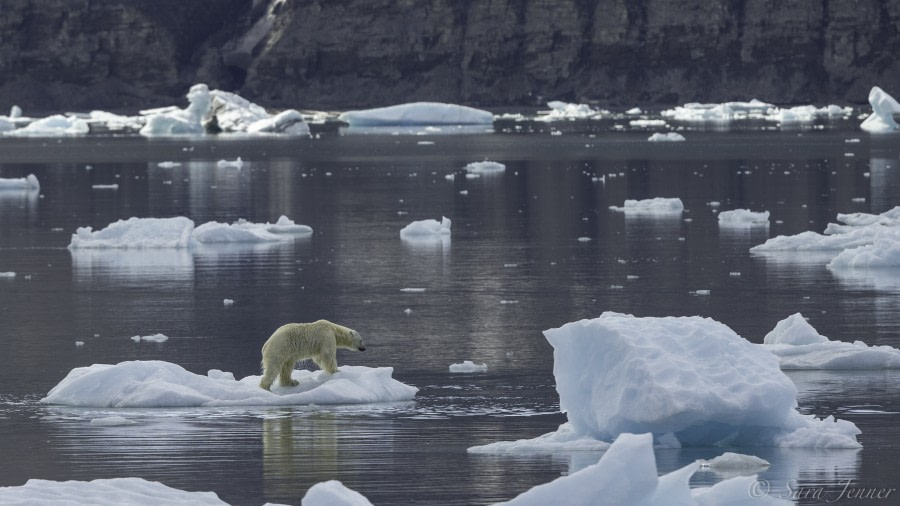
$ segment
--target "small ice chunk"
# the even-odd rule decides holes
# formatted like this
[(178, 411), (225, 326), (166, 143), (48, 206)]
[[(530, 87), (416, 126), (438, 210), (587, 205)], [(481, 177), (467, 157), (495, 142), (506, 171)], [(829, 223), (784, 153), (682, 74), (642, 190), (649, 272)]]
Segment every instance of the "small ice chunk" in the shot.
[(92, 184), (92, 189), (103, 189), (116, 190), (120, 187), (119, 186), (118, 184), (94, 184), (93, 186)]
[(401, 288), (400, 290), (401, 292), (410, 293), (422, 293), (426, 291), (426, 289), (424, 288)]
[(403, 311), (406, 315), (410, 315), (412, 312), (413, 311), (409, 308), (407, 308)]
[(151, 342), (155, 342), (159, 343), (167, 341), (169, 337), (163, 334), (160, 333), (151, 335), (143, 336), (138, 335), (130, 338), (136, 342), (146, 341)]
[(873, 111), (860, 125), (861, 129), (870, 133), (886, 133), (896, 131), (900, 128), (892, 116), (896, 113), (900, 113), (900, 104), (890, 95), (885, 92), (879, 87), (875, 86), (870, 91), (868, 99)]
[(231, 306), (234, 304), (234, 300), (232, 299), (225, 298), (223, 301), (223, 305), (226, 306)]
[(157, 162), (157, 167), (169, 169), (181, 166), (181, 163), (177, 162), (169, 161), (165, 161), (161, 162)]
[(449, 371), (455, 373), (461, 373), (484, 372), (488, 369), (486, 363), (478, 364), (468, 360), (466, 360), (461, 363), (454, 363), (449, 366)]
[[(667, 123), (666, 120), (658, 119), (638, 119), (629, 121), (629, 125), (635, 127), (661, 127), (666, 126)], [(656, 135), (664, 135), (662, 134), (653, 134)]]
[(235, 168), (240, 169), (243, 167), (244, 163), (240, 156), (235, 160), (229, 160), (221, 159), (217, 161), (217, 167), (222, 168)]
[(75, 344), (76, 347), (80, 347), (84, 346), (85, 342), (83, 341), (76, 341)]
[(829, 342), (828, 338), (819, 334), (813, 326), (798, 312), (777, 323), (774, 329), (767, 334), (764, 338), (764, 344), (775, 344), (802, 345)]
[(710, 290), (706, 289), (699, 289), (701, 290), (697, 290), (694, 292), (693, 293), (697, 295), (710, 295)]
[(415, 221), (404, 227), (400, 232), (400, 237), (417, 239), (422, 238), (439, 238), (443, 236), (450, 236), (451, 232), (451, 220), (443, 216), (441, 221), (430, 219)]
[(642, 110), (638, 107), (635, 107), (628, 110), (627, 110), (625, 114), (632, 115), (638, 115), (642, 114)]
[(767, 226), (769, 225), (769, 211), (755, 212), (744, 209), (734, 209), (736, 210), (723, 211), (718, 214), (718, 222), (720, 227), (727, 228), (741, 228)]
[(701, 466), (716, 470), (759, 470), (770, 466), (769, 462), (756, 456), (730, 452), (727, 452), (708, 461), (701, 461)]
[(578, 104), (559, 101), (552, 101), (547, 103), (550, 110), (542, 113), (534, 119), (541, 122), (549, 122), (565, 120), (588, 119), (600, 116), (603, 112), (592, 108), (587, 104)]
[(95, 418), (90, 421), (91, 426), (102, 426), (106, 427), (113, 426), (117, 426), (132, 425), (136, 422), (125, 418), (121, 416), (115, 415), (116, 416), (111, 416), (99, 418)]
[(17, 191), (38, 192), (40, 189), (40, 185), (38, 180), (34, 174), (29, 174), (28, 176), (21, 178), (0, 178), (0, 193), (7, 191)]
[(339, 480), (328, 480), (330, 481), (320, 482), (310, 487), (300, 502), (302, 506), (373, 506), (371, 502), (363, 495), (345, 486)]
[(0, 279), (12, 279), (16, 277), (17, 273), (12, 271), (7, 271), (9, 272), (0, 272)]
[(497, 174), (505, 171), (505, 165), (498, 162), (484, 160), (486, 161), (474, 162), (468, 164), (464, 167), (468, 174)]
[(582, 242), (590, 242), (591, 240), (591, 238), (586, 236), (582, 236), (577, 238), (577, 241)]
[(684, 206), (682, 202), (679, 198), (653, 198), (651, 199), (637, 200), (629, 199), (625, 201), (623, 207), (610, 206), (611, 210), (627, 214), (642, 215), (676, 215), (681, 214), (684, 210)]
[(657, 132), (651, 135), (648, 139), (648, 141), (653, 142), (681, 142), (687, 140), (684, 136), (676, 132), (662, 133)]

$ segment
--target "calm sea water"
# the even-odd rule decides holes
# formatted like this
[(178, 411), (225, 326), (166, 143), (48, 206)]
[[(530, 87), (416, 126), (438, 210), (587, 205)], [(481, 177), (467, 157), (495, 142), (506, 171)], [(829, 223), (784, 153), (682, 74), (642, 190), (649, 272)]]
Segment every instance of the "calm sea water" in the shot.
[[(598, 452), (515, 457), (466, 454), (469, 445), (539, 436), (563, 423), (554, 386), (552, 352), (541, 331), (610, 310), (643, 316), (700, 315), (715, 318), (755, 343), (787, 315), (801, 311), (821, 333), (834, 339), (900, 346), (900, 276), (836, 277), (814, 258), (758, 258), (747, 250), (774, 235), (823, 230), (838, 212), (882, 212), (900, 204), (900, 143), (896, 136), (872, 137), (845, 127), (789, 131), (687, 132), (685, 143), (647, 143), (647, 132), (611, 132), (575, 122), (555, 136), (532, 125), (507, 124), (494, 133), (400, 135), (370, 130), (356, 135), (328, 130), (317, 139), (205, 139), (149, 140), (121, 137), (40, 140), (0, 139), (0, 178), (36, 175), (43, 186), (39, 197), (0, 193), (0, 270), (18, 273), (0, 283), (0, 486), (20, 485), (30, 478), (61, 480), (137, 476), (187, 490), (215, 491), (225, 502), (253, 505), (267, 501), (296, 504), (313, 483), (336, 478), (378, 504), (485, 504), (505, 499), (597, 461)], [(339, 353), (339, 364), (394, 367), (395, 378), (421, 388), (414, 402), (371, 406), (286, 408), (111, 410), (43, 406), (37, 402), (74, 367), (131, 360), (167, 360), (200, 374), (215, 367), (242, 376), (258, 373), (259, 347), (278, 325), (321, 318), (354, 327), (367, 339), (366, 353)], [(844, 494), (844, 487), (899, 488), (900, 372), (793, 373), (801, 411), (850, 419), (862, 429), (862, 450), (743, 449), (773, 463), (760, 477), (773, 495), (802, 492), (802, 504), (860, 503)], [(316, 230), (312, 237), (281, 247), (202, 248), (191, 252), (71, 252), (65, 248), (77, 226), (100, 228), (124, 218), (186, 216), (196, 221), (274, 221), (283, 214)], [(681, 197), (689, 219), (629, 219), (608, 209), (627, 198)], [(452, 242), (419, 248), (400, 241), (398, 231), (412, 220), (452, 218)], [(771, 210), (771, 228), (742, 232), (719, 230), (714, 209)], [(721, 453), (722, 449), (657, 450), (660, 473)], [(505, 163), (505, 173), (467, 180), (460, 169), (467, 163), (486, 159)], [(465, 360), (488, 363), (487, 374), (449, 374), (447, 365)], [(91, 427), (91, 418), (120, 414), (138, 422), (126, 427)], [(134, 343), (129, 337), (158, 333), (171, 337), (164, 343)], [(246, 162), (242, 170), (217, 167), (216, 160), (240, 157)], [(691, 484), (710, 485), (724, 476), (699, 471)], [(170, 170), (156, 166), (160, 161), (182, 162)], [(118, 190), (91, 188), (116, 183)]]

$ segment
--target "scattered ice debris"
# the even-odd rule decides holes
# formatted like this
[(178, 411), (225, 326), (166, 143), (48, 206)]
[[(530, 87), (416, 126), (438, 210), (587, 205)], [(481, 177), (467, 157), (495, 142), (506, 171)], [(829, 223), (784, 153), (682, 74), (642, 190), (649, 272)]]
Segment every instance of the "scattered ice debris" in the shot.
[(886, 133), (896, 131), (900, 128), (894, 119), (893, 115), (900, 112), (900, 104), (890, 95), (885, 92), (879, 87), (875, 86), (870, 91), (868, 99), (873, 111), (860, 125), (861, 129), (870, 133)]
[(471, 174), (494, 174), (504, 172), (506, 168), (504, 164), (497, 162), (484, 160), (486, 161), (468, 163), (464, 168), (467, 172), (467, 176)]
[[(794, 502), (766, 495), (759, 497), (748, 495), (748, 490), (754, 490), (755, 476), (729, 478), (710, 487), (691, 488), (689, 484), (691, 476), (700, 468), (700, 462), (694, 462), (670, 473), (659, 476), (653, 449), (653, 436), (649, 434), (620, 434), (610, 446), (597, 463), (570, 474), (558, 478), (551, 482), (536, 486), (507, 502), (498, 503), (494, 506), (541, 506), (558, 503), (561, 497), (567, 505), (582, 506), (602, 504), (654, 506), (659, 505), (702, 506), (725, 504), (751, 504), (761, 506), (789, 506)], [(741, 497), (747, 497), (747, 501), (740, 501)]]
[(399, 291), (409, 293), (423, 293), (427, 290), (424, 288), (403, 288)]
[(673, 120), (691, 123), (728, 123), (735, 120), (753, 117), (760, 118), (764, 117), (767, 111), (775, 106), (754, 99), (749, 102), (731, 102), (716, 104), (689, 103), (672, 109), (661, 111), (662, 116)]
[(143, 336), (138, 335), (130, 338), (135, 342), (139, 342), (143, 341), (161, 343), (166, 341), (170, 338), (163, 334), (160, 333), (151, 335)]
[(323, 481), (311, 486), (304, 496), (301, 501), (301, 506), (373, 506), (371, 502), (363, 495), (345, 486), (338, 480)]
[(681, 142), (686, 140), (684, 136), (676, 132), (662, 133), (657, 132), (651, 135), (648, 139), (648, 141), (653, 142)]
[(135, 477), (126, 478), (98, 479), (91, 481), (76, 481), (72, 480), (61, 482), (37, 479), (29, 479), (24, 485), (18, 486), (0, 487), (0, 504), (26, 504), (38, 506), (46, 506), (64, 504), (69, 506), (140, 506), (150, 504), (188, 504), (196, 506), (229, 506), (213, 492), (191, 492), (172, 488), (158, 482), (149, 481)]
[(40, 185), (38, 179), (32, 173), (27, 176), (22, 178), (0, 178), (0, 192), (11, 191), (21, 191), (36, 192), (40, 190)]
[(93, 231), (91, 227), (79, 227), (72, 236), (69, 249), (87, 248), (96, 249), (187, 248), (200, 243), (268, 243), (290, 241), (293, 237), (311, 235), (312, 229), (305, 225), (298, 225), (284, 215), (275, 223), (256, 224), (241, 219), (231, 224), (208, 222), (195, 228), (193, 221), (185, 217), (161, 218), (141, 218), (133, 217), (127, 220), (120, 220), (101, 230)]
[(731, 271), (733, 272), (729, 272), (729, 276), (734, 277), (739, 277), (741, 276), (741, 272), (737, 271)]
[(547, 103), (550, 111), (540, 112), (535, 121), (549, 122), (565, 120), (586, 119), (597, 117), (601, 115), (602, 111), (595, 110), (586, 104), (580, 104), (568, 103), (560, 101), (552, 101)]
[(860, 448), (855, 436), (860, 432), (852, 422), (800, 414), (796, 409), (797, 390), (792, 381), (780, 370), (777, 358), (763, 347), (743, 339), (727, 326), (712, 319), (697, 317), (638, 318), (630, 315), (606, 312), (597, 318), (569, 323), (560, 328), (547, 330), (544, 334), (554, 349), (554, 372), (561, 409), (569, 419), (557, 432), (546, 434), (534, 440), (494, 443), (468, 450), (485, 453), (500, 453), (595, 446), (590, 441), (607, 443), (623, 433), (651, 432), (657, 437), (666, 435), (670, 445), (676, 440), (683, 446), (712, 446), (717, 445), (843, 448)]
[(57, 114), (44, 118), (38, 119), (21, 128), (4, 131), (2, 135), (22, 137), (55, 137), (84, 135), (89, 133), (90, 128), (87, 122), (81, 119)]
[(736, 210), (723, 211), (718, 214), (718, 222), (720, 227), (727, 228), (769, 227), (769, 211), (755, 212), (744, 209), (734, 209)]
[(223, 301), (223, 305), (226, 306), (231, 306), (234, 304), (234, 300), (232, 299), (225, 298)]
[(777, 324), (775, 328), (765, 336), (763, 346), (779, 358), (782, 369), (900, 369), (900, 349), (887, 346), (869, 346), (860, 341), (853, 342), (833, 341), (819, 334), (803, 317), (800, 313), (795, 313)]
[(258, 387), (261, 376), (249, 376), (237, 381), (194, 374), (175, 364), (162, 361), (128, 361), (116, 365), (98, 364), (74, 369), (39, 402), (46, 404), (91, 407), (116, 408), (199, 407), (220, 406), (346, 404), (407, 401), (413, 398), (418, 389), (392, 379), (393, 368), (387, 367), (376, 368), (342, 365), (337, 373), (329, 375), (321, 371), (293, 370), (292, 379), (299, 381), (299, 385), (292, 387), (273, 386), (271, 393)]
[(105, 189), (114, 190), (118, 190), (119, 186), (120, 185), (113, 183), (115, 184), (96, 184), (92, 185), (92, 189), (97, 189), (101, 190)]
[(337, 118), (351, 126), (410, 126), (441, 125), (492, 124), (494, 117), (490, 112), (461, 105), (432, 102), (416, 102), (379, 108), (344, 112)]
[(121, 416), (115, 415), (117, 416), (111, 416), (99, 418), (92, 419), (89, 423), (93, 426), (102, 426), (106, 427), (111, 426), (116, 426), (133, 425), (135, 422)]
[(679, 215), (683, 212), (684, 208), (682, 201), (678, 198), (651, 198), (653, 199), (635, 200), (630, 199), (625, 201), (623, 207), (610, 206), (611, 210), (627, 214), (640, 215)]
[(468, 360), (465, 360), (461, 363), (454, 363), (449, 366), (449, 372), (458, 373), (462, 373), (483, 372), (487, 371), (488, 367), (486, 363), (478, 364)]
[(707, 467), (714, 470), (730, 471), (735, 470), (760, 470), (770, 466), (769, 462), (756, 456), (730, 452), (726, 452), (721, 455), (714, 458), (708, 461), (702, 460), (700, 462), (701, 467)]
[(836, 105), (829, 105), (824, 107), (818, 108), (813, 105), (803, 105), (786, 108), (771, 108), (767, 113), (765, 118), (767, 121), (776, 122), (786, 125), (806, 123), (813, 123), (819, 118), (832, 118), (849, 116), (852, 112), (852, 108), (848, 107), (844, 108)]
[(431, 238), (440, 238), (444, 236), (450, 237), (451, 231), (451, 220), (443, 216), (441, 221), (430, 219), (414, 221), (400, 230), (400, 238), (424, 239)]
[(222, 159), (217, 161), (216, 166), (220, 168), (235, 168), (240, 169), (243, 167), (244, 163), (240, 156), (235, 160), (228, 160)]

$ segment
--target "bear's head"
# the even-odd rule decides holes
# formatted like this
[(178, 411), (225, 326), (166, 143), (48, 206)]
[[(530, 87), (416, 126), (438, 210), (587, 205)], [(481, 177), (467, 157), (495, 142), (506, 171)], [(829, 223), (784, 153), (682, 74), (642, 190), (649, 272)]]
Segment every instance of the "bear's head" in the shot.
[(354, 330), (350, 331), (353, 347), (359, 351), (365, 351), (366, 347), (364, 342), (362, 338), (358, 332)]

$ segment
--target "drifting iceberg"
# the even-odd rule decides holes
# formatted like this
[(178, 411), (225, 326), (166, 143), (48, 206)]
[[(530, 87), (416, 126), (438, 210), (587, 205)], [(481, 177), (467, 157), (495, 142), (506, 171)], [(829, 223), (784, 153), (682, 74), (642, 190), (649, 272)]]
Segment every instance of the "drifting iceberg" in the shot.
[(568, 103), (560, 101), (551, 101), (546, 104), (551, 110), (541, 114), (535, 118), (535, 121), (549, 122), (565, 120), (587, 119), (596, 117), (601, 115), (603, 111), (599, 111), (592, 108), (586, 104), (580, 104)]
[(651, 135), (648, 139), (648, 141), (653, 142), (681, 142), (686, 140), (684, 136), (676, 132), (671, 132), (667, 133), (655, 133)]
[(461, 105), (431, 102), (417, 102), (380, 108), (344, 112), (337, 118), (353, 126), (395, 126), (438, 125), (493, 124), (493, 113)]
[(40, 185), (38, 179), (32, 174), (30, 174), (26, 177), (20, 178), (0, 178), (0, 192), (5, 191), (19, 191), (36, 192), (40, 190)]
[[(796, 411), (796, 387), (780, 369), (778, 359), (764, 348), (742, 338), (727, 326), (711, 319), (698, 317), (639, 318), (630, 315), (606, 312), (597, 318), (569, 323), (560, 328), (547, 330), (543, 333), (554, 349), (554, 370), (561, 409), (569, 419), (558, 431), (539, 437), (547, 450), (554, 444), (571, 449), (570, 441), (610, 441), (621, 434), (651, 432), (657, 440), (669, 445), (698, 446), (725, 445), (842, 448), (860, 448), (856, 438), (859, 431), (853, 423), (831, 418), (819, 419)], [(497, 443), (470, 448), (469, 452), (488, 453), (518, 452), (527, 441)]]
[(451, 233), (451, 220), (442, 216), (441, 222), (431, 219), (415, 221), (404, 227), (400, 232), (401, 239), (423, 239), (449, 237)]
[(73, 117), (69, 117), (57, 114), (44, 118), (36, 120), (21, 128), (5, 131), (4, 135), (10, 136), (27, 137), (52, 137), (84, 135), (89, 133), (90, 128), (87, 122), (81, 119)]
[(896, 113), (900, 115), (900, 104), (890, 95), (885, 92), (879, 87), (875, 86), (870, 91), (868, 99), (873, 111), (861, 124), (860, 128), (865, 131), (872, 133), (886, 133), (896, 131), (900, 128), (892, 116)]
[(887, 346), (869, 346), (860, 341), (853, 342), (833, 341), (819, 334), (798, 312), (777, 323), (775, 328), (765, 336), (763, 346), (779, 358), (781, 369), (831, 370), (848, 369), (900, 369), (900, 349)]
[(625, 201), (623, 207), (610, 206), (611, 210), (624, 213), (627, 215), (660, 215), (664, 216), (679, 215), (683, 212), (684, 208), (682, 201), (678, 198), (651, 198), (653, 199), (635, 200), (630, 199)]
[(736, 228), (757, 227), (761, 226), (765, 227), (769, 226), (769, 218), (770, 214), (768, 211), (758, 212), (754, 212), (744, 209), (734, 209), (736, 210), (723, 211), (718, 214), (718, 222), (720, 227), (727, 228)]
[(468, 163), (464, 168), (468, 173), (473, 174), (498, 174), (504, 172), (506, 168), (504, 164), (497, 162), (484, 160), (486, 161)]
[(46, 404), (88, 407), (119, 408), (198, 407), (267, 405), (354, 404), (413, 400), (417, 389), (392, 378), (393, 367), (374, 368), (343, 365), (336, 374), (329, 375), (321, 371), (294, 370), (291, 377), (300, 383), (294, 387), (273, 386), (271, 393), (259, 387), (260, 376), (248, 376), (236, 382), (220, 371), (204, 376), (194, 374), (175, 364), (162, 361), (129, 361), (115, 365), (99, 364), (74, 369), (39, 402)]
[(31, 479), (21, 486), (0, 487), (0, 504), (25, 504), (37, 506), (65, 505), (104, 506), (143, 506), (149, 504), (187, 504), (199, 506), (228, 506), (214, 492), (191, 492), (172, 488), (158, 482), (148, 481), (141, 478), (130, 477), (128, 478), (98, 479), (91, 481), (67, 481), (61, 482), (37, 479)]

